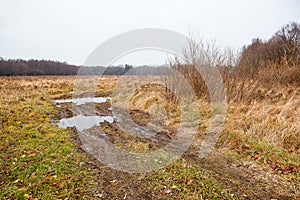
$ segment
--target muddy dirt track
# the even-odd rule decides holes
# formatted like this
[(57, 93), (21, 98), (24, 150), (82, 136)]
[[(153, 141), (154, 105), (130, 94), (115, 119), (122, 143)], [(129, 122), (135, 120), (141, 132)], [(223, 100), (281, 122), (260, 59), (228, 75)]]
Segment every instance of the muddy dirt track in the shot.
[[(181, 158), (185, 160), (195, 162), (198, 168), (203, 170), (212, 177), (216, 179), (220, 185), (232, 194), (233, 198), (238, 199), (297, 199), (299, 196), (299, 184), (298, 186), (278, 176), (269, 169), (265, 168), (245, 159), (238, 159), (231, 154), (230, 150), (224, 149), (215, 149), (212, 154), (205, 158), (199, 159), (197, 155), (197, 148), (199, 148), (199, 143), (195, 142)], [(115, 170), (107, 167), (90, 155), (89, 154), (90, 162), (84, 163), (95, 175), (95, 179), (97, 183), (94, 189), (95, 197), (100, 197), (105, 199), (109, 199), (117, 197), (121, 197), (124, 199), (164, 199), (164, 194), (152, 190), (148, 188), (149, 183), (144, 177), (153, 173), (143, 174), (131, 174)], [(115, 123), (103, 122), (101, 126), (105, 133), (108, 140), (114, 144), (122, 148), (129, 148), (125, 145), (131, 140), (131, 144), (146, 143), (146, 150), (151, 151), (156, 149), (166, 144), (172, 137), (169, 131), (162, 132), (153, 140), (134, 137), (125, 133), (118, 128)], [(133, 109), (130, 113), (133, 119), (141, 126), (145, 125), (149, 118), (149, 114)], [(73, 114), (71, 104), (61, 104), (59, 115), (55, 117), (59, 119), (72, 116)], [(95, 110), (98, 115), (112, 115), (109, 109), (110, 105), (106, 103), (102, 103), (95, 106)], [(72, 137), (73, 142), (77, 144), (78, 151), (85, 153), (81, 146), (82, 144), (75, 128), (73, 128)], [(80, 113), (83, 114), (91, 114), (89, 113)]]

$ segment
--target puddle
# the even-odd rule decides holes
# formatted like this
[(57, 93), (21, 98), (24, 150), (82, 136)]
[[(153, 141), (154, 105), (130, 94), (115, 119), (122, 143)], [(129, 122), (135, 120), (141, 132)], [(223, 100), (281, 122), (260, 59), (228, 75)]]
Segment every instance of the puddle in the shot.
[[(105, 122), (113, 123), (115, 119), (111, 116), (92, 116), (80, 115), (82, 114), (69, 118), (63, 118), (59, 120), (58, 125), (61, 128), (75, 127), (78, 131), (82, 131), (86, 129), (92, 128), (94, 126), (99, 126), (101, 122), (107, 121)], [(61, 104), (66, 103), (73, 103), (78, 106), (78, 105), (82, 105), (86, 103), (104, 103), (111, 97), (87, 97), (85, 98), (67, 99), (55, 100), (53, 101), (55, 102), (57, 107), (61, 107)], [(109, 110), (111, 109), (110, 107)]]
[[(60, 119), (57, 123), (59, 127), (64, 129), (74, 127), (80, 132), (91, 128), (96, 126), (100, 126), (100, 123), (103, 122), (114, 123), (124, 131), (129, 134), (141, 138), (146, 138), (150, 139), (152, 143), (159, 144), (169, 139), (162, 138), (163, 134), (156, 134), (160, 131), (161, 127), (157, 127), (150, 124), (147, 126), (141, 126), (133, 122), (130, 116), (126, 115), (120, 110), (116, 109), (113, 111), (112, 107), (107, 107), (110, 105), (105, 105), (107, 106), (100, 107), (101, 114), (103, 114), (104, 109), (110, 112), (104, 112), (107, 114), (103, 116), (93, 114), (89, 115), (87, 111), (87, 113), (78, 112), (78, 115), (72, 116), (74, 117), (64, 118)], [(110, 99), (110, 97), (96, 97), (94, 98), (82, 98), (74, 99), (54, 100), (57, 107), (63, 107), (63, 109), (69, 112), (72, 111), (72, 105), (68, 104), (66, 106), (62, 105), (65, 103), (73, 103), (78, 106), (87, 103), (105, 103), (107, 99)], [(65, 116), (71, 116), (69, 115), (62, 115)]]
[(114, 118), (111, 116), (88, 116), (79, 115), (69, 118), (64, 118), (59, 121), (58, 126), (62, 128), (75, 127), (78, 131), (82, 131), (86, 129), (88, 129), (94, 126), (98, 126), (100, 123), (105, 121), (111, 123), (115, 122), (114, 121)]
[(81, 105), (87, 103), (105, 103), (108, 98), (109, 100), (109, 97), (85, 97), (87, 98), (82, 98), (70, 99), (54, 100), (55, 103), (74, 103), (76, 105)]

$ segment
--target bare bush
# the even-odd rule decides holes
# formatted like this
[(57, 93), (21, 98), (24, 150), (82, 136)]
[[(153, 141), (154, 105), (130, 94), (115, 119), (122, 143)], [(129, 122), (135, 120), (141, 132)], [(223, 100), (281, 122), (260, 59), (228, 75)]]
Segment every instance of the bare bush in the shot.
[(184, 50), (184, 57), (182, 60), (176, 59), (169, 62), (169, 66), (181, 73), (190, 84), (195, 92), (198, 98), (209, 100), (212, 93), (220, 92), (208, 87), (207, 80), (212, 81), (215, 75), (211, 69), (218, 68), (223, 80), (223, 83), (226, 89), (227, 101), (241, 102), (241, 101), (250, 103), (252, 101), (259, 100), (261, 96), (259, 93), (259, 88), (271, 89), (275, 85), (281, 84), (286, 85), (293, 85), (300, 86), (300, 24), (292, 22), (276, 32), (272, 38), (267, 41), (263, 41), (258, 38), (252, 40), (252, 44), (244, 47), (241, 51), (228, 48), (222, 49), (217, 45), (216, 41), (208, 42), (204, 42), (197, 34), (191, 34), (188, 48)]

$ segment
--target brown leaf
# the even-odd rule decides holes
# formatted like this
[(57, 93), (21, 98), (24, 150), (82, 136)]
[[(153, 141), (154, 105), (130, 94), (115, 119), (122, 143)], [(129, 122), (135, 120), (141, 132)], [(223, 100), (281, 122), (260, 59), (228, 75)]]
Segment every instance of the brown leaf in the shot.
[(8, 161), (9, 159), (9, 157), (4, 157), (2, 158), (4, 161)]
[(293, 172), (297, 171), (297, 168), (293, 166), (289, 166), (287, 165), (285, 166), (279, 167), (274, 170), (277, 171), (283, 174), (293, 173)]
[(252, 160), (256, 160), (260, 158), (263, 154), (260, 152), (256, 153), (251, 157)]
[(30, 177), (35, 177), (36, 174), (37, 173), (33, 172)]
[(196, 180), (192, 179), (188, 181), (187, 184), (190, 185), (194, 184), (196, 182), (194, 181)]

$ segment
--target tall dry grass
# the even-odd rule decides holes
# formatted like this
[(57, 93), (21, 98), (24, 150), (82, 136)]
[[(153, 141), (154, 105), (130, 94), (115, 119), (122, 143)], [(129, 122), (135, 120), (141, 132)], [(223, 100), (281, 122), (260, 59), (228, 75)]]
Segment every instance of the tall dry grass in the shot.
[(268, 144), (274, 145), (278, 148), (293, 152), (300, 153), (300, 126), (299, 122), (300, 118), (300, 92), (299, 88), (300, 84), (300, 65), (295, 64), (291, 65), (286, 62), (278, 63), (267, 63), (263, 66), (259, 68), (248, 66), (239, 65), (239, 52), (228, 49), (222, 50), (217, 47), (215, 43), (205, 43), (201, 40), (190, 42), (189, 48), (185, 52), (185, 57), (182, 61), (176, 60), (170, 63), (170, 67), (180, 72), (191, 85), (199, 99), (210, 101), (209, 91), (203, 76), (196, 68), (218, 68), (223, 80), (226, 94), (227, 106), (227, 117), (224, 129), (221, 135), (221, 146), (242, 146), (248, 143), (249, 140), (256, 141), (262, 141)]

